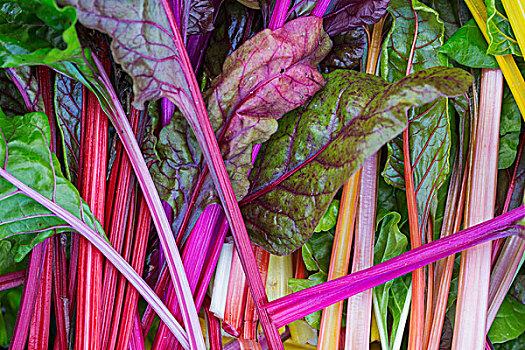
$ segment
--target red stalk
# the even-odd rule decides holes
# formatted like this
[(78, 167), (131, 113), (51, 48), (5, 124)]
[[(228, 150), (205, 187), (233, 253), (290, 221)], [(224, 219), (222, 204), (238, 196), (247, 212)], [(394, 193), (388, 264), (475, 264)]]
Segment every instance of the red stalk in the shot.
[(26, 273), (26, 270), (21, 270), (15, 272), (4, 274), (0, 276), (0, 291), (1, 291), (17, 287), (23, 285)]
[(133, 327), (133, 331), (129, 348), (131, 350), (145, 350), (144, 339), (141, 328), (140, 323), (140, 318), (137, 310), (137, 312), (135, 312), (135, 315)]
[[(134, 253), (132, 259), (131, 266), (140, 274), (144, 267), (147, 244), (151, 223), (151, 218), (147, 204), (142, 195), (139, 198), (139, 205), (137, 222), (134, 240), (135, 244), (133, 248)], [(128, 346), (133, 329), (135, 326), (135, 315), (136, 315), (139, 298), (139, 293), (129, 283), (126, 293), (126, 306), (123, 311), (120, 322), (120, 331), (116, 346), (117, 350), (126, 350)]]
[(65, 234), (60, 234), (51, 238), (54, 245), (54, 256), (53, 291), (56, 324), (57, 326), (57, 335), (54, 348), (55, 350), (67, 348), (69, 335), (69, 306), (70, 300), (68, 299), (67, 286), (67, 282), (66, 239)]
[(28, 349), (44, 350), (48, 349), (51, 304), (52, 288), (51, 290), (52, 279), (53, 257), (53, 245), (51, 244), (51, 240), (47, 239), (48, 245), (43, 257), (43, 267), (39, 289), (32, 317), (30, 328), (28, 344)]
[(235, 248), (232, 260), (232, 264), (226, 300), (226, 305), (223, 323), (222, 324), (223, 329), (228, 333), (236, 337), (240, 336), (246, 302), (247, 290), (246, 279), (240, 261), (237, 250)]
[(495, 239), (512, 235), (518, 235), (525, 238), (522, 226), (512, 224), (525, 216), (525, 206), (520, 206), (510, 212), (459, 232), (423, 245), (372, 267), (283, 297), (268, 303), (265, 308), (271, 316), (275, 324), (279, 327), (294, 321), (330, 305), (415, 270), (455, 253)]
[[(248, 339), (255, 340), (257, 335), (257, 322), (258, 320), (253, 299), (250, 292), (248, 291), (245, 310), (244, 317), (243, 334), (243, 338)], [(262, 280), (266, 285), (266, 279), (268, 271), (269, 256), (270, 256), (268, 252), (258, 246), (254, 246), (254, 251), (257, 262), (261, 276)], [(297, 271), (295, 278), (303, 278), (305, 277), (297, 277)], [(304, 264), (302, 264), (303, 270), (304, 272)]]
[(215, 316), (209, 309), (210, 303), (210, 299), (206, 298), (203, 305), (205, 314), (207, 328), (208, 334), (208, 338), (210, 349), (218, 350), (222, 350), (222, 338), (219, 320)]
[(9, 349), (16, 350), (24, 350), (25, 347), (30, 325), (32, 312), (33, 312), (39, 287), (43, 264), (42, 265), (44, 256), (45, 256), (49, 240), (46, 240), (33, 248), (28, 265), (26, 279), (14, 328), (13, 334), (10, 342)]
[[(122, 143), (118, 142), (116, 149), (116, 154), (109, 180), (107, 192), (107, 198), (105, 211), (106, 215), (105, 230), (111, 245), (121, 254), (125, 240), (129, 241), (130, 237), (134, 228), (129, 224), (133, 222), (129, 214), (134, 212), (135, 203), (134, 198), (132, 170), (131, 163), (124, 153)], [(111, 322), (112, 318), (115, 313), (113, 309), (115, 303), (119, 304), (123, 301), (115, 296), (116, 290), (118, 274), (118, 270), (110, 263), (106, 261), (105, 265), (102, 289), (103, 300), (101, 333), (102, 349), (112, 348), (114, 345), (108, 343), (111, 331), (119, 329)], [(140, 111), (133, 108), (130, 114), (130, 123), (136, 135), (140, 116)], [(119, 282), (120, 288), (124, 288), (125, 284), (119, 277)]]
[[(88, 94), (85, 118), (82, 131), (83, 138), (81, 148), (82, 153), (80, 166), (83, 170), (81, 181), (81, 195), (91, 209), (94, 215), (100, 222), (104, 222), (107, 157), (107, 140), (108, 120), (94, 94), (90, 92)], [(80, 237), (79, 242), (79, 253), (78, 276), (75, 349), (100, 349), (101, 313), (102, 294), (103, 256), (87, 239)]]

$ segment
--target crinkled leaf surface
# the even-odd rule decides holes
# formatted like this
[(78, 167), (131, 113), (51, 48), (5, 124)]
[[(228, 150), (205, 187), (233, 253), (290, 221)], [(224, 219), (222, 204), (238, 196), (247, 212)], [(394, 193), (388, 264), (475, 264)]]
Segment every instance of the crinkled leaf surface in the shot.
[(364, 160), (375, 152), (384, 144), (400, 133), (406, 126), (406, 112), (410, 107), (423, 104), (445, 95), (457, 95), (465, 91), (471, 80), (470, 74), (460, 70), (447, 68), (437, 68), (413, 74), (392, 85), (377, 77), (350, 71), (335, 71), (327, 76), (327, 85), (305, 105), (292, 112), (280, 121), (278, 131), (261, 149), (254, 169), (250, 174), (251, 187), (248, 195), (241, 201), (242, 209), (252, 241), (275, 254), (287, 254), (297, 249), (310, 237), (338, 189), (361, 165)]
[(520, 56), (522, 55), (509, 21), (506, 16), (501, 0), (485, 0), (487, 8), (487, 33), (490, 39), (488, 53), (494, 55), (500, 55), (511, 54)]
[(219, 11), (215, 24), (215, 28), (212, 33), (203, 61), (203, 68), (207, 75), (212, 79), (222, 73), (222, 66), (227, 56), (240, 47), (244, 41), (253, 37), (256, 33), (262, 29), (262, 18), (259, 12), (247, 8), (239, 3), (235, 0), (225, 0)]
[(112, 38), (111, 47), (114, 58), (133, 79), (134, 85), (134, 105), (139, 109), (143, 109), (145, 101), (168, 97), (181, 108), (191, 112), (193, 103), (190, 99), (189, 87), (181, 63), (181, 57), (176, 47), (173, 33), (170, 28), (167, 16), (161, 2), (157, 0), (96, 0), (92, 1), (70, 0), (60, 0), (61, 4), (74, 6), (77, 10), (79, 20), (83, 25), (109, 34)]
[(352, 28), (332, 38), (333, 42), (333, 48), (327, 56), (321, 63), (321, 71), (324, 73), (329, 73), (337, 69), (352, 69), (358, 66), (361, 60), (366, 42), (365, 33), (363, 27), (358, 27), (356, 28)]
[(332, 36), (347, 30), (350, 27), (356, 27), (368, 24), (368, 25), (376, 23), (386, 12), (390, 0), (341, 0), (339, 1), (333, 1), (329, 7), (324, 17), (325, 30)]
[(62, 146), (65, 162), (66, 177), (76, 185), (78, 176), (80, 151), (81, 116), (83, 105), (83, 87), (81, 83), (77, 81), (62, 75), (57, 75), (55, 83), (55, 91), (54, 100), (57, 123), (61, 134)]
[[(59, 162), (54, 154), (49, 150), (50, 132), (47, 117), (41, 113), (31, 113), (24, 116), (8, 117), (0, 112), (0, 127), (1, 131), (0, 148), (0, 162), (4, 170), (31, 188), (59, 205), (71, 213), (93, 229), (103, 234), (99, 224), (91, 213), (88, 206), (84, 203), (75, 187), (62, 175)], [(15, 261), (20, 261), (37, 243), (41, 242), (56, 232), (71, 231), (71, 227), (65, 222), (33, 199), (27, 196), (3, 178), (0, 178), (0, 239), (9, 241), (12, 245), (11, 253), (15, 256)]]
[[(247, 176), (252, 167), (251, 157), (252, 145), (266, 141), (277, 128), (277, 119), (287, 112), (305, 103), (307, 99), (323, 86), (324, 80), (315, 67), (324, 57), (331, 47), (330, 39), (323, 30), (321, 19), (309, 17), (295, 20), (274, 31), (264, 30), (245, 43), (228, 57), (224, 64), (223, 73), (214, 80), (205, 95), (209, 113), (233, 188), (238, 199), (246, 195), (249, 185)], [(161, 132), (157, 145), (157, 150), (163, 149), (158, 165), (151, 170), (155, 178), (162, 198), (172, 206), (175, 212), (174, 227), (179, 227), (182, 222), (190, 222), (190, 228), (205, 206), (218, 201), (212, 179), (207, 172), (198, 147), (190, 145), (197, 145), (188, 125), (177, 113), (173, 116), (171, 129)], [(185, 219), (186, 207), (189, 211)]]
[[(394, 18), (391, 30), (383, 46), (381, 62), (381, 75), (387, 80), (394, 83), (405, 76), (410, 52), (414, 35), (417, 35), (416, 49), (414, 53), (413, 64), (413, 70), (417, 71), (432, 67), (448, 65), (446, 59), (437, 53), (441, 47), (443, 38), (444, 27), (438, 16), (437, 12), (416, 0), (391, 0), (389, 10)], [(433, 205), (439, 188), (445, 180), (449, 170), (450, 130), (447, 98), (442, 98), (427, 105), (409, 111), (410, 128), (409, 126), (410, 150), (418, 208), (419, 224), (423, 226)], [(382, 174), (388, 183), (404, 189), (404, 170), (402, 142), (402, 138), (398, 137), (387, 145), (389, 154), (385, 168)], [(415, 33), (415, 19), (413, 9), (417, 10), (419, 30)]]
[(507, 84), (506, 83), (503, 92), (500, 126), (500, 138), (499, 143), (498, 166), (499, 169), (505, 169), (509, 167), (513, 164), (516, 157), (522, 125), (522, 117), (514, 98)]
[(493, 343), (502, 343), (518, 337), (525, 331), (525, 324), (523, 321), (525, 317), (525, 305), (511, 296), (507, 295), (503, 301), (497, 314), (488, 333), (489, 337)]
[(465, 66), (475, 68), (485, 68), (498, 69), (499, 66), (494, 56), (487, 54), (488, 45), (476, 22), (472, 19), (456, 31), (445, 43), (440, 50), (441, 53), (445, 54), (454, 61)]
[(187, 35), (195, 35), (202, 34), (209, 31), (213, 29), (214, 8), (212, 4), (209, 0), (194, 0), (190, 2), (190, 9), (188, 21)]
[(306, 243), (302, 246), (302, 256), (308, 271), (319, 271), (327, 275), (329, 270), (329, 266), (332, 250), (334, 235), (329, 232), (321, 232), (319, 233), (314, 233)]
[(337, 222), (339, 210), (340, 202), (339, 200), (334, 199), (330, 204), (327, 210), (321, 219), (315, 230), (317, 232), (328, 231), (335, 227)]
[(435, 10), (439, 13), (441, 21), (443, 21), (445, 30), (444, 37), (447, 40), (458, 30), (460, 26), (468, 21), (471, 17), (470, 13), (467, 6), (464, 2), (458, 2), (455, 0), (423, 0), (422, 2), (426, 5)]
[(25, 108), (21, 113), (15, 115), (20, 115), (29, 112), (44, 112), (44, 104), (43, 99), (34, 69), (30, 67), (24, 66), (22, 67), (6, 69), (7, 73), (18, 89), (24, 102)]

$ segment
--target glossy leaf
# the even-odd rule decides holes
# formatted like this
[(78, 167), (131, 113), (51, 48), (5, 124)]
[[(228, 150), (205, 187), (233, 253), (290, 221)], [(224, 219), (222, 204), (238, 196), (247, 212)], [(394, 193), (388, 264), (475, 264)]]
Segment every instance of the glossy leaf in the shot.
[[(324, 85), (324, 79), (315, 67), (324, 57), (332, 45), (322, 26), (322, 22), (319, 18), (310, 17), (297, 19), (274, 31), (264, 30), (245, 43), (228, 57), (224, 63), (223, 72), (212, 83), (211, 87), (205, 94), (209, 114), (233, 188), (238, 199), (242, 198), (247, 192), (249, 184), (247, 176), (252, 166), (252, 145), (266, 141), (277, 128), (277, 119), (287, 112), (301, 105)], [(179, 228), (183, 222), (189, 223), (189, 230), (205, 206), (218, 201), (218, 199), (212, 179), (205, 168), (200, 151), (187, 123), (176, 112), (172, 119), (171, 131), (163, 131), (159, 137), (157, 151), (165, 149), (159, 157), (160, 164), (152, 170), (162, 199), (168, 202), (173, 208), (175, 213), (173, 226)], [(179, 145), (168, 138), (174, 138), (183, 144)]]
[[(431, 209), (435, 204), (435, 200), (438, 190), (445, 180), (449, 170), (450, 130), (448, 111), (448, 102), (446, 97), (427, 105), (411, 110), (409, 114), (410, 157), (414, 176), (414, 183), (418, 206), (419, 225), (423, 226)], [(387, 81), (394, 82), (404, 77), (407, 68), (409, 55), (414, 35), (415, 23), (414, 10), (418, 16), (418, 29), (416, 47), (412, 64), (413, 70), (417, 71), (428, 68), (447, 65), (447, 61), (444, 56), (437, 54), (443, 42), (444, 27), (438, 16), (437, 12), (416, 0), (392, 0), (389, 9), (394, 19), (391, 30), (383, 46), (381, 62), (381, 74)], [(382, 175), (388, 183), (401, 189), (405, 187), (402, 142), (403, 138), (399, 137), (388, 144), (388, 160)]]
[(429, 7), (435, 10), (439, 13), (441, 21), (443, 21), (445, 30), (444, 37), (447, 40), (464, 24), (468, 21), (471, 15), (465, 3), (463, 2), (458, 2), (455, 0), (423, 0), (422, 2)]
[(220, 9), (215, 24), (215, 28), (211, 35), (209, 44), (204, 57), (203, 66), (204, 72), (212, 79), (222, 73), (222, 65), (228, 55), (240, 47), (244, 41), (253, 37), (258, 31), (262, 29), (262, 19), (260, 14), (256, 11), (247, 8), (235, 0), (225, 0)]
[(66, 176), (73, 184), (77, 183), (79, 166), (80, 148), (81, 118), (81, 114), (83, 106), (83, 88), (81, 83), (62, 75), (57, 75), (55, 83), (55, 89), (54, 100), (57, 123), (61, 134), (62, 146), (65, 161), (64, 163)]
[(302, 258), (308, 271), (319, 271), (328, 276), (328, 272), (334, 237), (334, 235), (328, 232), (323, 232), (321, 233), (314, 233), (306, 243), (302, 247)]
[(502, 106), (501, 110), (500, 131), (498, 162), (498, 169), (505, 169), (509, 167), (513, 164), (516, 157), (522, 125), (522, 117), (512, 94), (507, 84), (506, 83), (503, 92)]
[(332, 36), (347, 30), (350, 27), (356, 27), (368, 24), (369, 25), (376, 23), (385, 14), (390, 0), (367, 0), (363, 1), (357, 0), (341, 0), (339, 1), (334, 1), (328, 9), (324, 17), (325, 30)]
[(27, 112), (44, 112), (44, 102), (36, 76), (35, 71), (30, 68), (32, 67), (19, 67), (17, 68), (8, 68), (6, 71), (9, 76), (18, 89), (20, 94), (21, 94), (26, 108), (23, 112), (17, 115), (28, 113)]
[(488, 45), (481, 31), (473, 19), (472, 19), (454, 33), (446, 43), (441, 47), (440, 52), (447, 55), (451, 59), (460, 64), (468, 67), (477, 68), (485, 68), (498, 69), (499, 66), (495, 58), (491, 55), (487, 54)]
[(525, 314), (525, 305), (519, 301), (510, 296), (506, 296), (503, 301), (488, 333), (489, 337), (493, 343), (500, 343), (508, 341), (518, 337), (525, 331), (525, 325), (523, 321)]
[(522, 55), (509, 21), (506, 16), (501, 0), (485, 0), (487, 8), (487, 33), (490, 39), (488, 50), (488, 53), (494, 55), (499, 55), (512, 54), (521, 56)]
[(187, 35), (196, 35), (205, 33), (212, 30), (213, 26), (214, 8), (212, 4), (209, 0), (198, 0), (190, 2), (190, 10), (188, 20), (188, 24)]
[(329, 73), (334, 70), (339, 69), (352, 69), (358, 66), (362, 57), (365, 45), (365, 33), (363, 27), (359, 27), (355, 28), (352, 28), (340, 34), (333, 37), (333, 48), (325, 59), (321, 63), (321, 71), (325, 73)]
[[(308, 279), (297, 279), (293, 278), (289, 280), (288, 284), (292, 291), (295, 292), (326, 282), (327, 278), (327, 274), (323, 272), (319, 272), (309, 276)], [(312, 328), (319, 330), (320, 326), (322, 310), (320, 310), (304, 317), (306, 321)]]
[(456, 95), (462, 93), (470, 83), (470, 75), (464, 71), (446, 68), (438, 68), (419, 72), (390, 85), (380, 78), (351, 71), (337, 71), (327, 75), (327, 84), (310, 102), (281, 119), (278, 132), (261, 148), (254, 170), (250, 174), (251, 187), (248, 196), (241, 201), (245, 221), (253, 242), (275, 254), (288, 254), (302, 245), (311, 235), (339, 187), (359, 168), (364, 160), (379, 149), (383, 144), (399, 134), (406, 126), (406, 111), (411, 107), (423, 104), (445, 95)]
[(314, 232), (328, 231), (335, 227), (338, 217), (340, 201), (338, 200), (333, 200), (330, 204), (326, 212), (321, 219)]
[[(61, 174), (59, 162), (53, 154), (49, 151), (50, 131), (47, 117), (40, 113), (32, 113), (22, 116), (7, 118), (4, 114), (0, 114), (0, 126), (2, 134), (0, 149), (0, 162), (4, 165), (3, 169), (24, 182), (33, 189), (67, 210), (94, 230), (103, 234), (100, 225), (93, 216), (87, 206), (81, 199), (75, 187)], [(0, 238), (11, 242), (13, 255), (18, 263), (35, 245), (49, 237), (55, 232), (71, 231), (71, 227), (64, 221), (56, 216), (46, 208), (27, 196), (4, 179), (0, 179), (0, 196), (2, 204), (0, 206)]]

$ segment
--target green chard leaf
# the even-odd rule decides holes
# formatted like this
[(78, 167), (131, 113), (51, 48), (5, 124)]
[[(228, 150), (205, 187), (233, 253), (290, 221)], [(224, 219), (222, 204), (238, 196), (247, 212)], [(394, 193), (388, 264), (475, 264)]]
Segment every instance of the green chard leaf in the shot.
[[(410, 277), (405, 276), (388, 282), (373, 289), (374, 310), (380, 331), (381, 341), (386, 343), (388, 348), (390, 348), (389, 344), (394, 341), (387, 335), (392, 333), (392, 338), (394, 338), (400, 324), (402, 313), (403, 315), (404, 306), (410, 283)], [(399, 229), (399, 224), (401, 220), (401, 215), (393, 211), (380, 211), (377, 217), (378, 225), (376, 242), (374, 248), (374, 264), (381, 263), (407, 251), (408, 239)], [(390, 332), (388, 330), (388, 320), (389, 310), (393, 319)]]
[(274, 254), (284, 255), (296, 250), (311, 236), (339, 187), (359, 168), (364, 160), (397, 135), (406, 127), (406, 111), (412, 107), (427, 103), (441, 97), (461, 94), (471, 82), (471, 76), (464, 71), (448, 68), (435, 68), (410, 75), (393, 84), (388, 84), (381, 78), (351, 71), (336, 71), (326, 76), (327, 85), (305, 105), (290, 113), (280, 121), (277, 133), (261, 148), (254, 169), (250, 174), (251, 187), (248, 194), (240, 203), (252, 241)]
[(340, 202), (339, 200), (333, 200), (330, 204), (327, 210), (321, 219), (314, 232), (328, 231), (335, 227), (338, 217)]
[(506, 16), (501, 0), (484, 0), (487, 7), (487, 33), (490, 39), (488, 50), (488, 53), (494, 55), (503, 55), (510, 54), (522, 56), (521, 52), (509, 21)]
[[(414, 36), (417, 36), (416, 47), (413, 58), (412, 69), (416, 72), (428, 68), (448, 65), (446, 57), (437, 53), (443, 44), (444, 26), (437, 12), (416, 0), (391, 0), (389, 10), (394, 18), (392, 26), (383, 46), (381, 62), (381, 74), (388, 82), (396, 82), (403, 78), (406, 72), (411, 48)], [(432, 103), (413, 109), (409, 112), (409, 119), (410, 157), (412, 164), (418, 207), (419, 224), (423, 227), (431, 209), (436, 205), (435, 200), (438, 190), (445, 180), (449, 171), (450, 129), (447, 98), (443, 97)], [(405, 187), (402, 138), (398, 137), (392, 142), (388, 143), (388, 159), (384, 170), (382, 174), (387, 183), (402, 189)], [(418, 33), (415, 33), (415, 20), (414, 11), (416, 11), (418, 20)]]
[(0, 105), (4, 111), (5, 115), (12, 116), (23, 114), (27, 112), (27, 109), (22, 96), (16, 86), (10, 78), (6, 70), (0, 68)]
[[(59, 162), (54, 154), (49, 150), (50, 132), (47, 116), (38, 112), (15, 117), (8, 117), (0, 111), (0, 129), (1, 133), (0, 148), (0, 162), (3, 166), (2, 172), (6, 172), (77, 217), (96, 232), (103, 234), (100, 224), (96, 220), (74, 186), (62, 175)], [(57, 232), (72, 231), (70, 225), (10, 183), (2, 176), (0, 180), (0, 239), (11, 243), (11, 253), (14, 257), (15, 262), (19, 262), (34, 246)]]
[[(239, 200), (246, 195), (249, 185), (248, 174), (252, 167), (252, 146), (266, 141), (277, 130), (277, 120), (287, 112), (304, 104), (306, 100), (324, 85), (324, 79), (315, 68), (331, 48), (330, 40), (322, 28), (322, 22), (319, 18), (309, 17), (295, 20), (274, 31), (264, 30), (246, 42), (224, 61), (223, 73), (213, 80), (211, 86), (204, 95), (210, 117), (235, 194)], [(161, 131), (156, 145), (157, 161), (150, 169), (162, 199), (171, 205), (175, 213), (173, 227), (189, 231), (206, 205), (219, 201), (212, 179), (205, 166), (202, 154), (188, 123), (183, 120), (179, 111), (173, 114), (170, 125)]]
[(498, 69), (499, 66), (495, 58), (491, 55), (487, 53), (488, 45), (476, 22), (472, 19), (456, 31), (445, 44), (441, 47), (440, 52), (447, 55), (451, 59), (464, 66), (475, 68), (485, 68)]
[(488, 333), (489, 337), (493, 343), (502, 343), (516, 338), (525, 332), (525, 324), (523, 321), (525, 318), (525, 305), (511, 296), (507, 295), (503, 301)]
[(314, 233), (310, 239), (302, 246), (302, 256), (308, 271), (320, 271), (327, 275), (329, 270), (329, 266), (334, 238), (333, 234), (326, 232), (319, 233)]
[(447, 40), (458, 30), (462, 23), (466, 23), (469, 19), (471, 15), (468, 8), (464, 2), (459, 2), (455, 0), (423, 0), (422, 2), (429, 7), (435, 10), (439, 13), (440, 17), (444, 24), (444, 38)]
[(498, 163), (498, 169), (505, 169), (509, 167), (513, 164), (516, 157), (522, 125), (522, 119), (520, 111), (510, 90), (507, 84), (505, 83), (503, 94), (502, 106), (501, 110), (500, 131)]
[[(322, 272), (318, 272), (309, 276), (308, 279), (294, 279), (296, 278), (289, 279), (288, 285), (292, 290), (292, 292), (297, 292), (301, 290), (309, 288), (323, 283), (327, 281), (327, 277), (326, 273)], [(319, 330), (320, 326), (322, 311), (321, 310), (308, 315), (305, 318), (306, 322), (313, 328)]]

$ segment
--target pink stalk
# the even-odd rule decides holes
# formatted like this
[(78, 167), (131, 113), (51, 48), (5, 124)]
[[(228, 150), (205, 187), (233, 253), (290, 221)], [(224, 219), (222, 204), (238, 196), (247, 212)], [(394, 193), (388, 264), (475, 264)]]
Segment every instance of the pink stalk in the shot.
[[(352, 272), (356, 272), (368, 268), (373, 265), (374, 241), (375, 237), (376, 215), (377, 177), (378, 156), (375, 154), (366, 160), (362, 167), (361, 184), (358, 212), (356, 227), (354, 249), (352, 267)], [(372, 301), (372, 288), (348, 299), (347, 322), (345, 341), (345, 349), (361, 349), (367, 347), (370, 342), (370, 332)]]
[(209, 299), (205, 299), (204, 305), (204, 309), (206, 321), (207, 330), (208, 334), (208, 340), (210, 349), (217, 350), (222, 350), (222, 338), (219, 320), (215, 316), (209, 309), (210, 303)]
[(13, 288), (20, 286), (24, 284), (25, 274), (26, 274), (26, 270), (21, 270), (15, 272), (4, 274), (0, 276), (0, 291), (1, 291)]
[(228, 333), (236, 337), (240, 336), (246, 302), (247, 292), (246, 278), (241, 265), (237, 250), (234, 249), (231, 268), (226, 300), (226, 305), (223, 323), (222, 324), (223, 329)]
[(131, 340), (129, 348), (131, 350), (145, 350), (144, 339), (142, 332), (142, 330), (140, 324), (140, 318), (137, 310), (135, 314), (134, 322), (133, 327), (133, 331), (131, 335)]
[(69, 333), (69, 306), (70, 300), (68, 299), (67, 286), (67, 274), (66, 247), (65, 247), (67, 238), (64, 233), (57, 236), (53, 236), (51, 241), (54, 245), (54, 256), (53, 291), (56, 324), (57, 326), (57, 334), (54, 346), (55, 350), (67, 348)]
[(277, 0), (274, 7), (271, 18), (270, 19), (268, 29), (275, 30), (283, 26), (286, 20), (291, 1), (289, 0)]
[(43, 265), (43, 260), (47, 250), (49, 241), (46, 240), (35, 247), (31, 252), (28, 265), (26, 279), (15, 324), (13, 333), (9, 347), (10, 350), (24, 350), (25, 347), (30, 325), (32, 313), (33, 312), (40, 283)]
[(323, 17), (326, 12), (327, 9), (330, 4), (330, 0), (318, 0), (313, 10), (312, 11), (311, 15), (314, 16), (321, 18)]
[[(200, 275), (205, 264), (208, 248), (212, 240), (215, 226), (222, 214), (222, 210), (220, 206), (216, 204), (212, 204), (206, 208), (197, 221), (197, 222), (189, 236), (182, 253), (182, 259), (188, 278), (190, 288), (193, 293), (196, 289)], [(165, 325), (161, 324), (157, 333), (152, 349), (159, 349), (168, 348), (167, 344), (172, 344), (175, 340), (173, 336)], [(168, 289), (168, 300), (167, 305), (177, 319), (181, 318), (180, 310), (171, 284)], [(173, 346), (168, 347), (173, 349)]]
[[(470, 187), (467, 210), (465, 220), (466, 228), (492, 218), (494, 214), (496, 191), (498, 154), (499, 126), (502, 99), (503, 83), (503, 76), (500, 70), (483, 69), (482, 74), (480, 94), (479, 116), (472, 134), (474, 150), (470, 181)], [(491, 241), (462, 253), (453, 341), (453, 348), (457, 349), (474, 348), (482, 348), (485, 342), (491, 262), (491, 254), (492, 246)]]
[[(253, 299), (250, 292), (248, 291), (246, 306), (244, 317), (243, 334), (244, 339), (249, 339), (256, 340), (257, 330), (257, 322), (258, 320)], [(254, 246), (254, 251), (257, 262), (261, 276), (262, 280), (266, 285), (266, 279), (268, 272), (268, 268), (269, 258), (270, 254), (263, 249), (257, 246)], [(303, 277), (298, 277), (296, 274), (295, 278), (305, 278)]]
[[(134, 239), (135, 243), (133, 249), (134, 250), (131, 265), (133, 269), (139, 273), (143, 272), (144, 266), (148, 239), (151, 223), (151, 217), (148, 210), (147, 204), (141, 194), (139, 197), (139, 207), (137, 217), (136, 229)], [(138, 309), (139, 294), (135, 288), (132, 288), (130, 284), (128, 284), (126, 299), (126, 307), (124, 308), (120, 323), (119, 337), (116, 346), (117, 350), (126, 350), (128, 346), (136, 320), (135, 315)]]
[(525, 217), (525, 206), (520, 206), (510, 212), (459, 232), (424, 245), (364, 270), (291, 294), (268, 303), (265, 308), (272, 317), (275, 324), (279, 327), (294, 321), (332, 304), (391, 280), (455, 253), (498, 238), (517, 235), (525, 239), (524, 227), (513, 224)]

